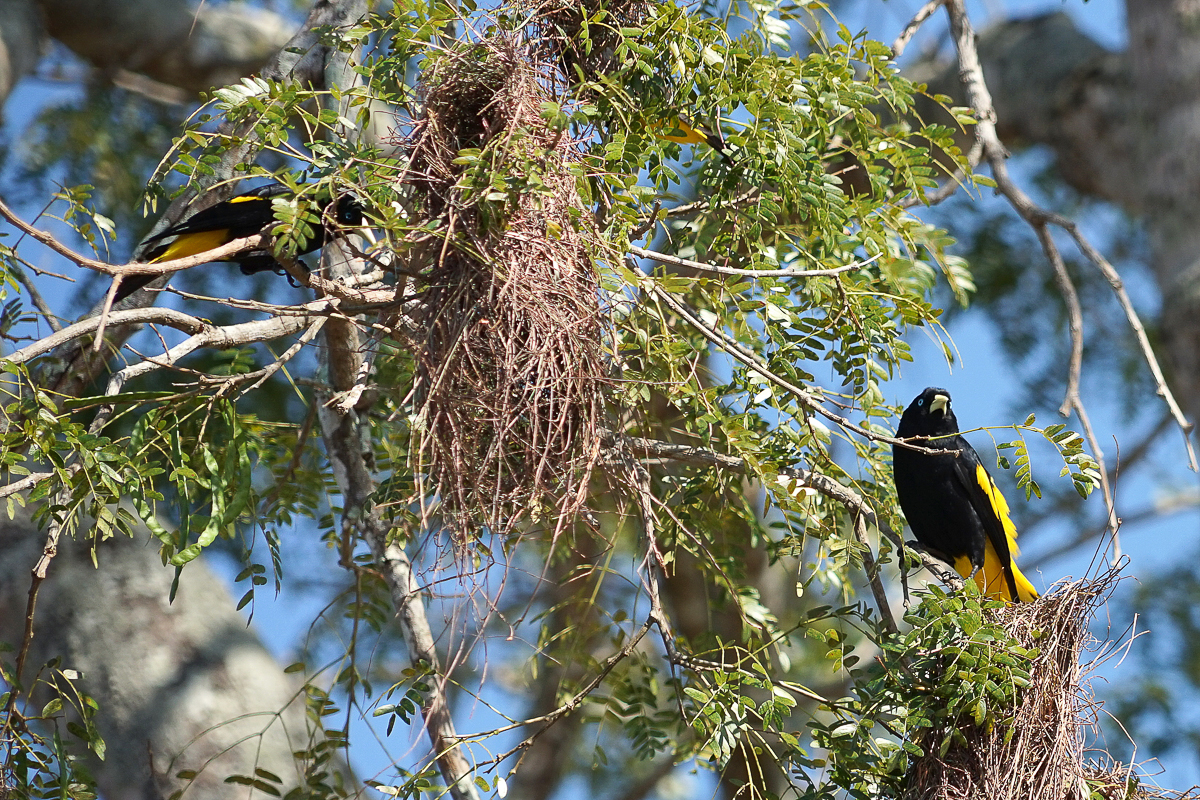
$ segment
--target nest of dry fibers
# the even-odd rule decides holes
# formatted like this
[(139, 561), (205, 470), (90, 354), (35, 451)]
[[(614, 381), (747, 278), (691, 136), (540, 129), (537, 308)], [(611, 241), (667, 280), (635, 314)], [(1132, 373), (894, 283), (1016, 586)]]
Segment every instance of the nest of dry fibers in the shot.
[(598, 242), (570, 169), (578, 151), (561, 130), (550, 129), (540, 113), (546, 97), (538, 67), (508, 38), (494, 38), (452, 49), (428, 70), (422, 85), (424, 111), (410, 142), (414, 179), (434, 223), (420, 340), (415, 398), (419, 410), (418, 473), (432, 477), (446, 518), (460, 536), (483, 526), (506, 535), (522, 520), (536, 519), (560, 530), (581, 507), (599, 448), (598, 424), (606, 381), (599, 285), (593, 255)]
[(544, 47), (548, 56), (557, 61), (569, 85), (582, 80), (593, 81), (616, 70), (621, 65), (616, 52), (623, 39), (621, 28), (641, 26), (654, 4), (649, 0), (516, 0), (515, 7), (529, 16), (535, 39)]
[(1085, 736), (1095, 726), (1097, 705), (1086, 683), (1089, 670), (1081, 664), (1081, 655), (1096, 644), (1087, 627), (1099, 606), (1109, 598), (1118, 579), (1116, 568), (1097, 577), (1069, 583), (1032, 604), (1014, 604), (987, 612), (1023, 647), (1039, 651), (1029, 667), (1030, 684), (1024, 688), (1011, 726), (994, 726), (989, 730), (967, 723), (959, 727), (962, 736), (942, 755), (937, 745), (946, 731), (933, 729), (919, 742), (926, 754), (912, 762), (905, 783), (905, 797), (917, 800), (1124, 800), (1128, 798), (1179, 797), (1140, 783), (1130, 765), (1101, 764), (1085, 758)]

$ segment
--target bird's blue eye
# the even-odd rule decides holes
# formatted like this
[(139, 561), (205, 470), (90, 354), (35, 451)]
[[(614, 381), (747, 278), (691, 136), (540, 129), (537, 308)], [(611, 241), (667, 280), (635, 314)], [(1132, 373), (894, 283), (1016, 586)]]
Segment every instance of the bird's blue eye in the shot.
[(923, 406), (924, 405), (924, 401), (923, 399), (919, 399), (917, 402), (918, 407), (919, 406)]

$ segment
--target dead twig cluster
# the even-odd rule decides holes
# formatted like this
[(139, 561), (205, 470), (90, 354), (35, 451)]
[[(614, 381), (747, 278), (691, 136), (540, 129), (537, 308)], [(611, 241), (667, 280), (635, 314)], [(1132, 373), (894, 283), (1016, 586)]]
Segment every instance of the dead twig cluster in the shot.
[(419, 365), (414, 394), (418, 413), (417, 473), (431, 475), (447, 516), (460, 535), (483, 525), (506, 534), (525, 518), (548, 520), (557, 535), (584, 502), (589, 477), (600, 450), (598, 426), (607, 374), (602, 344), (603, 315), (593, 254), (601, 244), (571, 173), (577, 146), (542, 118), (547, 73), (512, 39), (497, 37), (450, 50), (430, 69), (423, 85), (424, 113), (409, 142), (416, 185), (424, 189), (427, 207), (438, 228), (419, 327), (424, 337), (414, 343)]

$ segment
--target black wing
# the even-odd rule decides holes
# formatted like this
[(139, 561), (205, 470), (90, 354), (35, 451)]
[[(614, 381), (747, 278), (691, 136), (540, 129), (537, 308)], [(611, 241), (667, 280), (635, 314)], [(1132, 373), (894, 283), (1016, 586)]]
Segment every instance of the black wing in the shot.
[(148, 238), (145, 242), (155, 242), (168, 237), (194, 233), (227, 230), (232, 234), (229, 239), (252, 235), (274, 221), (271, 202), (272, 198), (287, 194), (287, 188), (280, 184), (267, 184), (204, 209), (159, 233)]

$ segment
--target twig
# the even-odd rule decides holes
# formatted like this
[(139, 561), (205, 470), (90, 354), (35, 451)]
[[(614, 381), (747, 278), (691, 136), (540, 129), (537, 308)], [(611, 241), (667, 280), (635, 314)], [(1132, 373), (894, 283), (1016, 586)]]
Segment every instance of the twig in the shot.
[(846, 419), (825, 409), (820, 398), (777, 375), (754, 353), (720, 331), (706, 324), (688, 310), (681, 302), (657, 285), (653, 285), (650, 291), (712, 343), (716, 345), (757, 374), (794, 395), (804, 407), (828, 419), (843, 428), (868, 439), (897, 445), (922, 453), (935, 455), (955, 452), (947, 450), (916, 445), (911, 440), (885, 436), (868, 431)]
[(22, 285), (27, 292), (35, 306), (54, 332), (62, 330), (63, 326), (48, 305), (35, 284), (15, 260), (9, 263), (9, 270)]
[[(696, 466), (716, 467), (740, 474), (748, 474), (750, 470), (744, 459), (707, 448), (637, 437), (631, 437), (611, 431), (601, 431), (607, 444), (626, 446), (634, 453), (644, 457), (666, 459)], [(778, 473), (793, 480), (799, 485), (811, 488), (843, 505), (852, 514), (861, 516), (865, 523), (875, 527), (902, 552), (905, 546), (903, 539), (885, 521), (881, 520), (864, 498), (852, 489), (825, 475), (797, 467), (784, 467)], [(923, 551), (916, 551), (923, 565), (954, 590), (962, 589), (963, 581), (942, 562)]]
[(514, 754), (527, 749), (556, 722), (574, 710), (587, 699), (619, 663), (630, 655), (650, 629), (655, 620), (649, 619), (633, 634), (623, 647), (607, 659), (593, 679), (562, 706), (549, 713), (498, 729), (488, 731), (486, 735), (490, 736), (503, 731), (538, 723), (545, 723), (541, 728), (508, 751), (495, 757), (491, 762), (498, 764)]
[(1173, 417), (1183, 433), (1189, 461), (1189, 467), (1194, 471), (1198, 470), (1197, 459), (1190, 437), (1195, 425), (1187, 420), (1166, 382), (1159, 363), (1154, 353), (1145, 330), (1117, 271), (1085, 238), (1074, 221), (1060, 218), (1054, 222), (1070, 234), (1083, 254), (1097, 267), (1108, 281), (1120, 303), (1154, 379), (1159, 396), (1163, 397)]
[(894, 41), (891, 47), (893, 60), (898, 60), (901, 56), (909, 42), (923, 24), (944, 4), (946, 0), (929, 0), (917, 12)]
[(202, 347), (212, 347), (218, 349), (226, 349), (269, 340), (296, 333), (315, 321), (309, 317), (289, 317), (255, 321), (222, 327), (209, 327), (174, 346), (161, 356), (148, 357), (142, 361), (128, 366), (111, 376), (104, 395), (109, 396), (119, 393), (127, 381), (162, 368), (174, 366), (183, 357)]
[(674, 266), (719, 274), (749, 277), (831, 277), (866, 266), (881, 257), (882, 252), (864, 261), (844, 265), (836, 268), (808, 270), (786, 268), (782, 269), (766, 269), (762, 270), (734, 268), (698, 262), (630, 245), (629, 250), (631, 254)]
[[(712, 205), (712, 201), (706, 199), (676, 206), (665, 210), (665, 217), (682, 216), (706, 210), (716, 210)], [(755, 199), (761, 194), (761, 189), (754, 188), (722, 204), (722, 208), (739, 206)]]
[[(899, 202), (897, 206), (902, 209), (908, 209), (919, 205), (928, 206), (937, 205), (954, 195), (966, 179), (966, 173), (961, 169), (957, 169), (944, 184), (932, 193), (912, 196)], [(967, 156), (967, 163), (973, 171), (982, 158), (983, 148), (981, 141), (976, 138)]]
[(256, 379), (254, 383), (242, 390), (243, 395), (259, 387), (280, 369), (308, 343), (314, 338), (324, 325), (328, 318), (322, 317), (313, 321), (300, 337), (282, 354), (270, 364), (258, 371), (239, 376), (243, 381)]
[[(56, 518), (50, 523), (41, 555), (31, 571), (31, 582), (28, 595), (24, 630), (21, 645), (16, 658), (15, 675), (18, 687), (34, 634), (34, 623), (37, 599), (40, 587), (46, 578), (50, 564), (57, 554), (62, 525)], [(17, 686), (12, 688), (6, 713), (11, 714), (16, 698), (21, 694)], [(59, 493), (69, 493), (68, 484), (64, 483), (63, 489)], [(77, 466), (72, 472), (79, 471)]]

